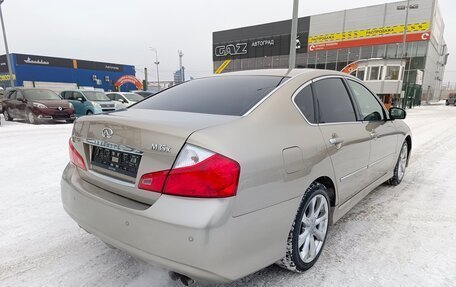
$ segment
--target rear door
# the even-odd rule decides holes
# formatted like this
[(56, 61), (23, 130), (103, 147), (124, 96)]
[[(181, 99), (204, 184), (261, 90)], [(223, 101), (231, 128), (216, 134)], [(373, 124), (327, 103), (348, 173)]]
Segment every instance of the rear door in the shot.
[(16, 93), (16, 110), (17, 116), (22, 118), (26, 118), (26, 111), (27, 105), (25, 97), (21, 90), (17, 90)]
[(368, 168), (368, 175), (371, 183), (373, 182), (381, 177), (391, 170), (395, 164), (397, 139), (398, 136), (394, 125), (392, 121), (387, 121), (386, 113), (377, 96), (370, 92), (365, 86), (358, 82), (351, 80), (346, 80), (349, 86), (353, 96), (358, 105), (361, 118), (360, 119), (366, 127), (371, 136), (371, 150)]
[(343, 203), (349, 199), (358, 192), (368, 185), (367, 171), (370, 149), (370, 133), (368, 132), (364, 123), (358, 121), (353, 102), (343, 80), (337, 77), (331, 77), (317, 80), (312, 84), (316, 100), (318, 124), (323, 135), (328, 153), (331, 158), (337, 182), (339, 202)]

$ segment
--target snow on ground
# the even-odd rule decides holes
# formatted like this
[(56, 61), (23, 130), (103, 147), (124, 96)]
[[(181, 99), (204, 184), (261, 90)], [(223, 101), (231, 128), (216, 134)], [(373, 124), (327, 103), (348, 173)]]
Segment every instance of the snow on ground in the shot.
[[(413, 152), (409, 168), (402, 184), (396, 187), (383, 185), (375, 190), (336, 224), (331, 227), (327, 243), (320, 259), (312, 269), (303, 274), (293, 274), (273, 265), (238, 281), (225, 286), (456, 286), (456, 108), (442, 105), (431, 105), (408, 110), (407, 122), (413, 131)], [(168, 278), (167, 272), (137, 261), (122, 251), (110, 249), (90, 234), (85, 233), (67, 216), (61, 205), (59, 184), (61, 173), (68, 161), (68, 141), (72, 124), (42, 125), (34, 126), (18, 122), (4, 122), (0, 129), (0, 286), (179, 286)]]

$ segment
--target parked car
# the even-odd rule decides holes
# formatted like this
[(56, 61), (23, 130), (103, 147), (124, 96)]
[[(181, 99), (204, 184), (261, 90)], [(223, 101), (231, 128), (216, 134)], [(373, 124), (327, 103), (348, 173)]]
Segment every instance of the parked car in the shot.
[(171, 277), (188, 283), (195, 279), (214, 282), (225, 282), (238, 279), (274, 263), (292, 271), (301, 272), (311, 268), (320, 256), (327, 238), (329, 225), (337, 221), (370, 192), (385, 181), (395, 186), (403, 180), (412, 145), (410, 129), (404, 122), (405, 110), (393, 107), (388, 112), (377, 96), (355, 77), (339, 72), (324, 70), (288, 70), (276, 69), (228, 73), (194, 80), (172, 87), (125, 110), (110, 114), (78, 119), (69, 142), (71, 163), (64, 170), (61, 183), (62, 202), (66, 211), (81, 227), (110, 245), (126, 251), (134, 256), (172, 270)]
[(36, 124), (46, 121), (64, 120), (68, 122), (74, 121), (75, 117), (75, 113), (73, 105), (67, 101), (61, 99), (55, 92), (46, 89), (30, 88), (15, 88), (9, 90), (2, 104), (3, 108), (3, 114), (6, 121), (11, 121), (14, 119), (26, 119), (29, 123)]
[(144, 99), (145, 98), (135, 93), (129, 92), (109, 92), (111, 93), (107, 93), (107, 97), (113, 101), (120, 103), (122, 107), (127, 107), (131, 105)]
[(144, 98), (147, 98), (152, 96), (158, 92), (150, 91), (132, 91), (132, 92), (141, 96)]
[(116, 110), (114, 102), (107, 97), (105, 93), (100, 91), (86, 90), (67, 90), (60, 93), (61, 98), (67, 100), (72, 103), (75, 109), (77, 118), (84, 115), (89, 115), (107, 112), (111, 112)]
[(456, 106), (456, 93), (451, 93), (450, 92), (449, 97), (446, 101), (446, 105), (451, 105), (449, 104)]

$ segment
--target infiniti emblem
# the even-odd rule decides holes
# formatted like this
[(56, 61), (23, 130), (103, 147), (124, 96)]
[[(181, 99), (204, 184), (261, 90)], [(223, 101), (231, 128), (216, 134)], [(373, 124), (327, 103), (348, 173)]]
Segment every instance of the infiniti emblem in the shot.
[(62, 111), (63, 109), (60, 105), (58, 108), (59, 111)]
[(106, 138), (111, 138), (113, 134), (113, 130), (109, 128), (104, 128), (102, 131), (102, 136)]

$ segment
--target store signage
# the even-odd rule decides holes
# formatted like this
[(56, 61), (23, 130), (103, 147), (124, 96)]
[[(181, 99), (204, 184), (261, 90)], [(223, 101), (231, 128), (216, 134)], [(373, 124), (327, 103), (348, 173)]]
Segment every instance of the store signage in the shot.
[(77, 60), (77, 65), (79, 69), (87, 69), (92, 70), (107, 71), (118, 72), (122, 72), (125, 70), (124, 69), (123, 65), (120, 65), (108, 63), (96, 62), (80, 60)]
[[(236, 57), (245, 58), (266, 57), (284, 55), (289, 55), (290, 39), (290, 34), (286, 35), (279, 35), (271, 37), (259, 39), (254, 39), (239, 41), (228, 43), (215, 43), (213, 47), (214, 52), (213, 57), (214, 61)], [(298, 33), (296, 45), (297, 53), (307, 53), (307, 44), (308, 32), (304, 32), (302, 33)]]
[(20, 54), (16, 54), (16, 63), (19, 65), (28, 65), (49, 66), (60, 67), (71, 68), (73, 67), (72, 60), (68, 59), (40, 56), (32, 55)]
[[(402, 34), (404, 33), (404, 25), (397, 25), (393, 26), (388, 26), (366, 29), (343, 32), (315, 35), (309, 36), (309, 45), (313, 44), (317, 44), (326, 42), (341, 41), (348, 40), (365, 38), (370, 37), (375, 37), (387, 35)], [(407, 33), (426, 32), (430, 30), (430, 22), (416, 23), (407, 25)]]
[(421, 70), (417, 70), (416, 73), (416, 79), (415, 83), (418, 85), (422, 85), (423, 83), (424, 72)]
[(232, 55), (232, 56), (237, 55), (247, 54), (247, 43), (239, 43), (235, 44), (231, 44), (219, 46), (215, 47), (215, 55), (219, 57), (223, 56)]
[(42, 60), (44, 59), (35, 59), (37, 60), (32, 59), (29, 57), (23, 61), (25, 62), (23, 63), (30, 64), (47, 65), (51, 64), (47, 61)]
[[(309, 42), (308, 50), (311, 51), (327, 50), (345, 48), (362, 46), (386, 44), (402, 42), (404, 31), (404, 25), (396, 25), (394, 26), (388, 26), (366, 29), (343, 32), (322, 34), (309, 36), (308, 44)], [(415, 23), (407, 25), (407, 42), (416, 41), (426, 41), (430, 39), (430, 22)]]
[[(10, 81), (10, 75), (8, 74), (3, 74), (5, 75), (0, 75), (0, 82), (5, 82)], [(16, 80), (16, 76), (17, 75), (13, 74), (13, 80)]]

